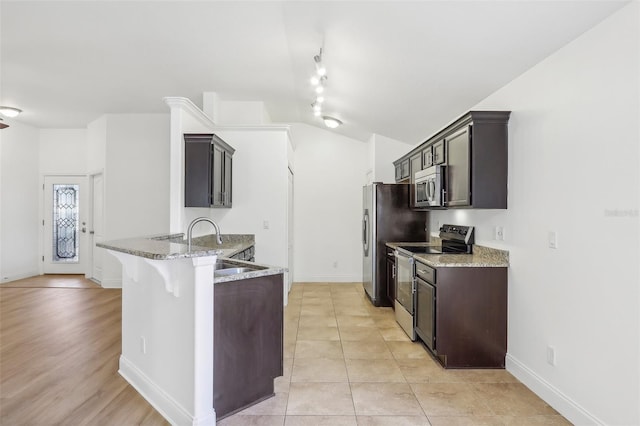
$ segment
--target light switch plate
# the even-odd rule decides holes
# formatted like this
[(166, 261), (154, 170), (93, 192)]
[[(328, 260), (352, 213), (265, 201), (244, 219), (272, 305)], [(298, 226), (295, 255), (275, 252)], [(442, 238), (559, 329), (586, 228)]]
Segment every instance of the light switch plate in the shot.
[(494, 239), (500, 241), (504, 240), (504, 228), (501, 226), (496, 226), (494, 231)]
[(548, 234), (548, 244), (549, 248), (557, 249), (558, 247), (558, 239), (557, 232), (553, 231), (550, 231)]

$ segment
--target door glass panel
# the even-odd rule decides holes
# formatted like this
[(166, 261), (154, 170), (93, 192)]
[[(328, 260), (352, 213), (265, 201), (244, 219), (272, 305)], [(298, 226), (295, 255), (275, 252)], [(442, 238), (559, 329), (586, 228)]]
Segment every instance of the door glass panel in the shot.
[(79, 185), (65, 184), (53, 184), (53, 236), (52, 241), (53, 245), (52, 256), (53, 263), (78, 263), (79, 241)]

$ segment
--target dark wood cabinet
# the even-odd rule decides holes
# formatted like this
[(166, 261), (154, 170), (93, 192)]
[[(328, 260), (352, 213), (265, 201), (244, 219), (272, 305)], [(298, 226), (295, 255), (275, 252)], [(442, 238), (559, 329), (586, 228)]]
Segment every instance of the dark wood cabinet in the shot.
[(274, 395), (274, 379), (283, 374), (283, 274), (278, 274), (237, 281), (214, 283), (214, 387), (213, 404), (217, 418), (221, 419), (241, 409)]
[(432, 145), (429, 145), (421, 151), (421, 153), (423, 160), (423, 168), (427, 168), (432, 166), (434, 164), (433, 161), (433, 154)]
[(445, 368), (504, 368), (507, 344), (507, 268), (475, 267), (444, 267), (433, 269), (416, 261), (416, 270), (422, 269), (434, 271), (430, 276), (417, 274), (416, 297), (416, 334), (432, 352)]
[(432, 147), (433, 165), (438, 165), (445, 164), (445, 158), (446, 160), (445, 151), (445, 140), (440, 140), (442, 141), (435, 142)]
[(396, 267), (394, 251), (393, 249), (387, 248), (386, 251), (386, 270), (387, 292), (387, 297), (390, 304), (392, 308), (395, 308), (396, 288)]
[(445, 198), (444, 202), (446, 207), (469, 206), (471, 202), (470, 173), (470, 133), (468, 127), (464, 127), (446, 138), (446, 148), (448, 161), (445, 170)]
[(421, 153), (418, 153), (410, 157), (410, 175), (412, 183), (413, 183), (413, 175), (418, 171), (422, 170), (422, 157)]
[(232, 207), (232, 157), (235, 150), (214, 134), (185, 134), (185, 207)]
[(237, 253), (230, 257), (232, 259), (242, 260), (245, 261), (254, 262), (255, 260), (255, 246), (250, 246), (242, 251), (238, 253)]
[(410, 174), (410, 158), (405, 158), (407, 159), (402, 159), (397, 162), (394, 162), (395, 176), (396, 182), (404, 181), (408, 181)]
[(435, 165), (443, 165), (445, 174), (444, 185), (445, 196), (443, 208), (472, 208), (507, 209), (508, 136), (509, 111), (471, 111), (462, 116), (401, 158), (395, 161), (393, 165), (399, 165), (418, 154), (422, 156), (422, 169)]
[(211, 144), (211, 139), (210, 135), (185, 135), (185, 207), (209, 207), (211, 204), (211, 173), (212, 167)]

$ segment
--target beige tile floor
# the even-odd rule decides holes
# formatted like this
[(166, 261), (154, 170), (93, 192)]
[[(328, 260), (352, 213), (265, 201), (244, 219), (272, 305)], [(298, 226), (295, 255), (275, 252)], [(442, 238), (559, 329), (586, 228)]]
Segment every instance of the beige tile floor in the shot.
[(275, 380), (276, 396), (219, 421), (222, 426), (250, 425), (307, 426), (376, 426), (523, 425), (569, 425), (566, 420), (505, 370), (445, 370), (434, 361), (420, 344), (411, 342), (397, 324), (391, 308), (376, 308), (366, 299), (361, 284), (298, 283), (293, 285), (285, 311), (284, 330), (284, 375)]

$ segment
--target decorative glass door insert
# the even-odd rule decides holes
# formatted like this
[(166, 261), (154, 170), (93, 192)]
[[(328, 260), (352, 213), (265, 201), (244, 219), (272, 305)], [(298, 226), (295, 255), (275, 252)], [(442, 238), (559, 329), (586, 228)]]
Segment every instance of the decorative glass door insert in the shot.
[(71, 184), (53, 184), (53, 209), (52, 228), (53, 236), (52, 241), (53, 245), (52, 250), (52, 262), (57, 263), (77, 263), (79, 259), (79, 185)]

